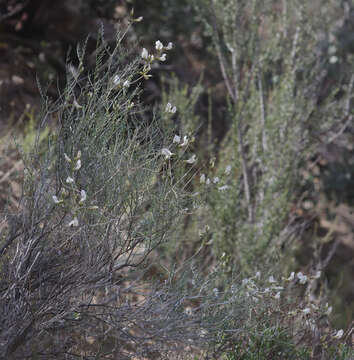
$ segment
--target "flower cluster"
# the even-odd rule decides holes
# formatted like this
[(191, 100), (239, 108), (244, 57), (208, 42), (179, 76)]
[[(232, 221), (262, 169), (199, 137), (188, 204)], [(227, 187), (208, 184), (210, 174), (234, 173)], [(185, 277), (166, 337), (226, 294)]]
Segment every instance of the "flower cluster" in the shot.
[[(75, 173), (80, 170), (82, 165), (81, 158), (81, 153), (80, 149), (74, 159), (72, 159), (64, 152), (64, 158), (66, 162), (70, 165), (70, 170), (69, 168), (70, 175), (66, 177), (60, 196), (54, 195), (52, 197), (54, 204), (59, 205), (64, 205), (67, 201), (69, 206), (70, 210), (74, 212), (74, 215), (72, 219), (68, 224), (68, 227), (75, 227), (79, 226), (78, 216), (77, 216), (79, 209), (83, 206), (87, 199), (87, 192), (83, 189), (79, 189), (75, 181)], [(92, 206), (88, 209), (96, 209), (96, 206)], [(71, 200), (75, 202), (75, 205), (71, 204)]]
[[(313, 279), (317, 279), (321, 276), (321, 272), (317, 271), (314, 275), (306, 275), (301, 272), (297, 273), (293, 272), (287, 277), (277, 280), (274, 276), (270, 276), (263, 282), (265, 285), (260, 285), (261, 275), (259, 271), (252, 277), (243, 279), (239, 287), (239, 293), (243, 291), (247, 298), (251, 299), (255, 303), (259, 303), (259, 300), (268, 301), (270, 305), (273, 301), (277, 308), (281, 307), (282, 313), (286, 313), (293, 324), (298, 321), (312, 331), (318, 330), (318, 320), (330, 315), (333, 308), (327, 304), (321, 305), (308, 300), (306, 304), (295, 302), (295, 309), (293, 300), (296, 293), (296, 289), (295, 284), (300, 285), (304, 285)], [(328, 334), (327, 340), (331, 341), (341, 339), (344, 334), (343, 329)], [(238, 285), (232, 285), (230, 293), (235, 294), (235, 288)], [(279, 302), (281, 298), (283, 301)]]
[[(205, 174), (201, 174), (200, 179), (200, 184), (204, 184), (209, 185), (213, 184), (215, 185), (220, 184), (221, 180), (219, 176), (216, 176), (212, 178), (208, 178)], [(223, 175), (227, 175), (226, 176), (230, 175), (232, 169), (231, 165), (227, 165), (224, 171)], [(220, 185), (222, 186), (218, 186), (217, 189), (222, 192), (227, 190), (231, 187), (228, 185)]]
[(148, 79), (152, 76), (148, 73), (151, 69), (151, 64), (155, 61), (162, 61), (162, 62), (166, 61), (166, 57), (167, 57), (166, 53), (163, 51), (166, 51), (171, 50), (173, 46), (172, 42), (169, 42), (167, 46), (164, 46), (162, 42), (158, 39), (155, 43), (155, 50), (156, 50), (155, 54), (149, 54), (148, 50), (145, 48), (143, 48), (141, 53), (141, 57), (144, 63), (143, 69), (140, 74), (146, 79)]
[[(187, 148), (187, 147), (190, 142), (190, 138), (189, 140), (188, 136), (184, 136), (182, 141), (181, 136), (177, 135), (175, 135), (173, 139), (172, 145), (176, 145), (180, 148)], [(172, 153), (170, 149), (168, 148), (165, 148), (161, 149), (161, 155), (165, 156), (166, 160), (170, 159), (176, 153)], [(197, 156), (193, 153), (188, 159), (184, 160), (184, 162), (191, 165), (195, 163), (197, 160)], [(172, 106), (169, 102), (166, 107), (166, 111), (168, 111)], [(176, 107), (172, 108), (173, 112), (177, 111), (176, 110)]]

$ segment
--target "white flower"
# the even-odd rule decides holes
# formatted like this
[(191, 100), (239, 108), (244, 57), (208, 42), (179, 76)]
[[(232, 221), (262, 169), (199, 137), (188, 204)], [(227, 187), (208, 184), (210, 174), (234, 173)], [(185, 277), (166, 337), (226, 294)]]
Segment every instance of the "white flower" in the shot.
[(76, 158), (79, 159), (81, 158), (81, 150), (78, 150)]
[(261, 275), (261, 272), (259, 271), (257, 271), (255, 275), (255, 278), (260, 279)]
[(281, 294), (279, 293), (281, 292), (277, 292), (275, 296), (274, 294), (274, 298), (276, 299), (280, 299)]
[(159, 60), (163, 62), (166, 61), (166, 55), (164, 52), (159, 58)]
[(53, 195), (52, 198), (55, 204), (60, 204), (58, 203), (63, 202), (56, 197), (58, 196)]
[(179, 146), (183, 147), (188, 145), (188, 141), (189, 143), (187, 136), (184, 136), (183, 140), (183, 144), (182, 142)]
[[(332, 306), (329, 306), (326, 311), (325, 314), (328, 316), (331, 314), (333, 309)], [(327, 304), (326, 304), (327, 306), (329, 305)]]
[(200, 181), (201, 185), (203, 183), (205, 183), (206, 179), (205, 173), (204, 175), (203, 173), (200, 177)]
[(248, 284), (249, 283), (249, 279), (247, 278), (246, 278), (242, 280), (242, 286), (244, 286)]
[(80, 169), (81, 167), (81, 161), (82, 160), (78, 159), (75, 166), (74, 170), (76, 171)]
[(300, 284), (305, 284), (307, 281), (307, 276), (303, 274), (301, 273), (303, 272), (299, 272), (297, 273), (297, 277), (299, 280)]
[(143, 16), (141, 16), (135, 19), (133, 20), (136, 22), (141, 22), (143, 20)]
[(328, 50), (328, 54), (332, 55), (336, 53), (337, 51), (336, 47), (333, 45), (329, 47)]
[(311, 311), (311, 309), (310, 308), (306, 308), (301, 311), (306, 315), (310, 313)]
[(219, 177), (214, 177), (213, 182), (215, 184), (219, 182), (220, 181)]
[(268, 280), (270, 284), (271, 283), (276, 283), (276, 281), (273, 276), (270, 276)]
[(125, 80), (123, 84), (124, 89), (125, 88), (127, 88), (131, 85), (130, 84), (129, 80)]
[(161, 150), (161, 154), (166, 157), (164, 158), (166, 159), (170, 159), (172, 155), (174, 155), (168, 148), (164, 148)]
[(70, 227), (77, 227), (79, 225), (77, 217), (76, 217), (67, 225)]
[(64, 157), (67, 162), (70, 163), (71, 163), (72, 159), (71, 161), (70, 157), (67, 157), (69, 156), (65, 153), (64, 152)]
[(226, 185), (222, 185), (224, 186), (218, 187), (219, 192), (220, 191), (224, 191), (230, 188), (230, 186)]
[(231, 165), (228, 165), (225, 169), (225, 174), (228, 175), (230, 174), (232, 168)]
[(80, 194), (81, 196), (79, 203), (83, 203), (87, 198), (87, 195), (85, 190), (81, 190)]
[(329, 61), (332, 65), (333, 64), (337, 63), (339, 59), (338, 58), (338, 57), (334, 55), (330, 57)]
[(169, 42), (167, 46), (164, 48), (167, 50), (171, 50), (173, 46), (172, 42)]
[(175, 135), (173, 139), (173, 143), (180, 143), (181, 139), (180, 136), (176, 135)]
[(163, 49), (163, 45), (161, 41), (157, 40), (155, 43), (155, 46), (156, 50), (160, 51), (161, 50)]
[(294, 280), (295, 276), (295, 272), (292, 272), (288, 278), (285, 280), (290, 281)]
[(76, 99), (74, 99), (73, 104), (76, 109), (80, 109), (84, 107), (80, 105), (79, 104)]
[(275, 290), (284, 290), (284, 287), (280, 286), (273, 286), (272, 289)]
[(219, 293), (219, 290), (216, 288), (214, 288), (213, 291), (215, 297), (218, 297)]
[(321, 271), (317, 271), (313, 278), (315, 279), (319, 279), (321, 276)]
[(194, 154), (187, 160), (185, 160), (186, 163), (191, 164), (195, 163), (197, 159), (196, 155)]
[(117, 86), (121, 83), (121, 80), (119, 76), (117, 75), (116, 74), (113, 78), (113, 83), (116, 87)]
[(73, 183), (74, 183), (74, 179), (73, 178), (69, 176), (68, 178), (67, 176), (66, 183), (70, 184)]
[(335, 339), (341, 339), (344, 333), (343, 329), (342, 329), (337, 332), (336, 333), (334, 336)]
[(167, 103), (165, 110), (165, 112), (168, 112), (174, 114), (176, 111), (176, 106), (172, 106), (171, 103)]
[(264, 291), (264, 293), (269, 293), (270, 292), (270, 288), (265, 288)]
[(210, 180), (209, 177), (206, 181), (206, 185), (209, 185), (210, 184)]
[(148, 60), (149, 56), (148, 52), (146, 48), (143, 48), (141, 55), (141, 56), (144, 60)]

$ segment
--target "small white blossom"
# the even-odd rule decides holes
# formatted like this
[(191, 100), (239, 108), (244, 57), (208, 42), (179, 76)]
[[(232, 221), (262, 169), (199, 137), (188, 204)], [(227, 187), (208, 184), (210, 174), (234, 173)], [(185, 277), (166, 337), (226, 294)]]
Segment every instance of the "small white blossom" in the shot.
[(76, 217), (70, 222), (69, 222), (68, 226), (71, 227), (77, 227), (79, 224), (77, 217)]
[(310, 314), (311, 310), (310, 308), (306, 308), (301, 311), (305, 314), (305, 315)]
[(265, 288), (263, 292), (265, 293), (265, 294), (270, 292), (270, 288)]
[(68, 178), (67, 176), (66, 183), (70, 184), (73, 183), (74, 183), (74, 179), (73, 178), (69, 176)]
[(76, 109), (80, 109), (84, 107), (78, 103), (76, 99), (74, 99), (73, 104)]
[(82, 160), (78, 159), (75, 166), (74, 170), (76, 171), (80, 169), (81, 167), (81, 161)]
[(168, 148), (164, 148), (161, 150), (161, 154), (166, 157), (164, 158), (166, 159), (170, 159), (172, 155), (174, 155)]
[(66, 153), (64, 153), (64, 157), (67, 162), (70, 163), (71, 163), (72, 160), (70, 158)]
[(220, 191), (224, 191), (230, 188), (230, 186), (226, 185), (222, 185), (224, 186), (218, 187), (219, 192)]
[(339, 59), (338, 58), (338, 57), (334, 55), (330, 57), (329, 61), (332, 65), (333, 64), (337, 63)]
[(173, 143), (180, 143), (181, 139), (181, 137), (177, 135), (175, 135), (173, 139)]
[(55, 204), (59, 204), (61, 201), (56, 197), (58, 196), (53, 195), (52, 198)]
[(172, 106), (171, 103), (167, 103), (165, 110), (165, 112), (168, 112), (174, 114), (176, 111), (176, 106)]
[(285, 280), (290, 281), (294, 280), (295, 276), (295, 272), (292, 272), (288, 278)]
[(182, 143), (178, 146), (182, 147), (187, 146), (189, 141), (188, 140), (187, 136), (184, 136), (183, 139), (183, 143)]
[[(333, 309), (332, 306), (329, 306), (326, 311), (325, 314), (328, 316), (331, 314)], [(327, 304), (326, 304), (327, 306), (329, 305)]]
[(206, 185), (210, 185), (210, 180), (209, 177), (206, 181)]
[(161, 51), (163, 49), (163, 45), (161, 41), (157, 40), (155, 43), (155, 46), (156, 50)]
[(336, 339), (341, 339), (344, 333), (343, 329), (342, 329), (337, 332), (336, 333), (333, 337)]
[(218, 297), (219, 293), (219, 290), (216, 288), (214, 288), (213, 291), (215, 297)]
[(227, 165), (229, 166), (226, 166), (225, 170), (225, 174), (228, 175), (231, 173), (231, 169), (232, 169), (231, 165)]
[(113, 84), (116, 86), (120, 85), (121, 81), (120, 77), (117, 75), (116, 74), (113, 78)]
[(143, 16), (141, 16), (135, 19), (134, 18), (134, 22), (141, 22), (143, 20)]
[(261, 272), (259, 271), (257, 271), (255, 275), (255, 278), (260, 279), (261, 277)]
[(307, 276), (303, 274), (301, 273), (303, 272), (299, 272), (297, 273), (297, 277), (299, 280), (300, 284), (305, 284), (307, 281)]
[(275, 290), (284, 290), (284, 287), (280, 286), (273, 286), (272, 289)]
[(206, 179), (205, 173), (204, 175), (203, 173), (200, 177), (200, 181), (201, 185), (203, 183), (205, 183)]
[(131, 85), (130, 84), (129, 80), (125, 80), (123, 84), (124, 89), (125, 88), (127, 88)]
[(148, 60), (149, 56), (148, 52), (146, 48), (143, 48), (141, 55), (141, 56), (144, 60)]
[(76, 158), (79, 159), (81, 158), (81, 150), (78, 150)]
[(242, 280), (242, 286), (244, 286), (248, 284), (249, 283), (249, 279), (247, 278), (246, 278)]
[(328, 54), (332, 55), (336, 53), (337, 52), (337, 48), (333, 45), (329, 47), (328, 50)]
[(81, 197), (79, 202), (82, 203), (87, 199), (87, 195), (85, 190), (81, 190), (80, 195)]
[(159, 60), (163, 62), (166, 61), (166, 53), (163, 53), (159, 58)]
[(313, 278), (315, 279), (319, 279), (321, 276), (321, 271), (317, 271), (314, 276)]
[(270, 276), (268, 280), (270, 284), (271, 283), (276, 283), (276, 281), (273, 276)]
[(197, 160), (197, 158), (195, 154), (194, 154), (187, 160), (185, 160), (186, 163), (191, 164), (195, 163)]
[(219, 182), (220, 181), (219, 177), (214, 177), (213, 180), (214, 185), (215, 184)]
[(171, 50), (173, 46), (172, 42), (169, 42), (167, 46), (164, 48), (167, 50)]
[(277, 292), (275, 296), (274, 294), (274, 298), (276, 299), (280, 299), (281, 294), (279, 293), (281, 292)]

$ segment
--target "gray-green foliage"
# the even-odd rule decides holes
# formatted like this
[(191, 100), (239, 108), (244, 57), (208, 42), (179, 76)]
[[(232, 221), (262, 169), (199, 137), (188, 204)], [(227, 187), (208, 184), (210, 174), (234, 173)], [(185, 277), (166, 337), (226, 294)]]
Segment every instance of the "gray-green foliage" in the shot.
[[(321, 64), (310, 50), (317, 44), (305, 11), (294, 3), (280, 17), (271, 12), (275, 2), (229, 0), (217, 2), (200, 0), (196, 5), (214, 42), (216, 56), (220, 63), (228, 93), (228, 116), (230, 128), (225, 138), (217, 161), (199, 187), (195, 175), (198, 160), (208, 156), (200, 149), (197, 164), (184, 161), (194, 154), (193, 133), (199, 118), (193, 111), (201, 90), (198, 85), (192, 91), (173, 80), (162, 98), (161, 111), (156, 111), (156, 116), (143, 116), (146, 107), (139, 100), (143, 60), (122, 48), (122, 37), (118, 34), (116, 47), (110, 48), (101, 37), (96, 54), (96, 69), (85, 71), (85, 46), (78, 47), (78, 65), (68, 64), (67, 84), (59, 99), (52, 103), (44, 93), (39, 133), (53, 118), (58, 124), (43, 150), (43, 135), (27, 159), (23, 200), (18, 214), (4, 214), (9, 227), (0, 242), (0, 307), (2, 322), (0, 326), (0, 355), (7, 358), (108, 358), (164, 357), (171, 352), (171, 358), (191, 352), (206, 358), (245, 359), (307, 356), (316, 344), (317, 320), (324, 317), (323, 308), (312, 306), (308, 314), (306, 299), (298, 298), (298, 278), (270, 280), (260, 273), (243, 280), (232, 266), (236, 263), (247, 274), (274, 258), (272, 253), (291, 228), (288, 223), (289, 204), (295, 193), (299, 169), (311, 144), (309, 122), (317, 122), (322, 130), (327, 130), (336, 111), (341, 110), (340, 102), (317, 106)], [(214, 252), (221, 255), (208, 269), (209, 276), (199, 270), (204, 249), (187, 262), (177, 262), (176, 268), (159, 267), (154, 250), (162, 244), (176, 240), (183, 244), (181, 237), (195, 223), (185, 216), (186, 212), (199, 218), (203, 224), (211, 224), (211, 231), (206, 230), (201, 236), (212, 236)], [(330, 333), (324, 333), (321, 351), (325, 355), (325, 346), (339, 343)], [(173, 142), (175, 135), (188, 138), (188, 146)], [(304, 350), (301, 355), (294, 345), (302, 335)], [(177, 113), (164, 110), (168, 101), (177, 106)], [(301, 27), (288, 15), (294, 13)]]
[[(101, 34), (96, 53), (96, 67), (85, 72), (85, 45), (77, 48), (78, 67), (68, 63), (67, 84), (59, 99), (53, 103), (42, 90), (43, 108), (39, 117), (39, 133), (54, 119), (58, 125), (48, 138), (44, 147), (41, 135), (25, 161), (26, 167), (21, 207), (17, 214), (3, 214), (10, 227), (2, 238), (0, 247), (1, 279), (0, 307), (1, 311), (1, 356), (13, 359), (27, 357), (64, 358), (67, 351), (74, 356), (83, 351), (89, 356), (102, 357), (107, 353), (122, 354), (129, 351), (129, 343), (136, 342), (135, 353), (148, 350), (147, 338), (162, 343), (179, 341), (173, 328), (187, 316), (175, 303), (182, 300), (167, 287), (160, 291), (141, 287), (138, 280), (149, 254), (158, 246), (167, 241), (180, 220), (189, 197), (182, 180), (172, 176), (168, 161), (160, 152), (171, 140), (168, 133), (162, 135), (156, 118), (146, 120), (141, 116), (142, 108), (139, 102), (140, 58), (122, 48), (122, 36), (117, 34), (117, 44), (112, 49), (105, 42)], [(140, 291), (139, 305), (129, 304)], [(166, 320), (163, 309), (170, 305), (170, 317)], [(167, 331), (156, 327), (158, 322), (171, 329)], [(87, 336), (92, 338), (91, 345), (87, 343)]]
[(326, 30), (326, 19), (321, 25), (313, 16), (307, 2), (301, 1), (253, 1), (231, 0), (219, 1), (195, 0), (195, 6), (205, 26), (206, 32), (213, 40), (215, 55), (218, 59), (228, 98), (228, 116), (230, 127), (220, 152), (219, 170), (211, 170), (218, 175), (222, 173), (227, 165), (232, 165), (232, 176), (226, 181), (230, 187), (226, 192), (212, 191), (209, 200), (214, 228), (214, 249), (218, 255), (226, 252), (231, 263), (236, 263), (247, 272), (256, 264), (260, 266), (276, 258), (278, 249), (295, 230), (289, 215), (291, 204), (298, 195), (300, 170), (309, 153), (315, 149), (319, 137), (327, 141), (326, 136), (333, 136), (332, 130), (337, 129), (349, 113), (349, 93), (334, 101), (334, 94), (339, 90), (337, 86), (326, 94), (322, 93), (326, 78), (331, 68), (327, 55), (319, 50), (320, 33)]

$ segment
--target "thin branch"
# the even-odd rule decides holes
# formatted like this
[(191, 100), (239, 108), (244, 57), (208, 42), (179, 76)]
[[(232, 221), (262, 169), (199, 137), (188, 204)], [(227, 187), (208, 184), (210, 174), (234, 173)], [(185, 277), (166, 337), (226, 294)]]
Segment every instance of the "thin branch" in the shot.
[(262, 81), (261, 76), (262, 75), (258, 74), (258, 78), (259, 96), (260, 105), (261, 117), (262, 139), (263, 154), (264, 152), (265, 154), (268, 150), (267, 140), (266, 136), (265, 123), (265, 116), (266, 118), (265, 112), (264, 97)]

